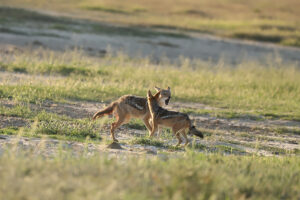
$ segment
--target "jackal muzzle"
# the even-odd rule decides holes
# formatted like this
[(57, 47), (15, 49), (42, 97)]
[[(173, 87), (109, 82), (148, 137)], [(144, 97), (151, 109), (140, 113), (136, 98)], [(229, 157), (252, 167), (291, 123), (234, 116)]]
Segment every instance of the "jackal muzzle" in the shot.
[(165, 103), (167, 106), (169, 102), (171, 97), (167, 97), (169, 98), (165, 100)]

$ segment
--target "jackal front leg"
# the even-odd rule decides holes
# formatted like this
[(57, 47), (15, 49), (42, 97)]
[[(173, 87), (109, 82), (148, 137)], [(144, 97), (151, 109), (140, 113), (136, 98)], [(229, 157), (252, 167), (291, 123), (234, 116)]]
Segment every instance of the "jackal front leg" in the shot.
[(143, 118), (143, 121), (149, 133), (150, 136), (152, 129), (152, 127), (149, 121), (151, 119), (150, 116), (146, 116), (148, 117)]
[(152, 129), (150, 133), (149, 137), (153, 137), (154, 133), (157, 131), (158, 127), (157, 122), (156, 124), (155, 120), (152, 120)]

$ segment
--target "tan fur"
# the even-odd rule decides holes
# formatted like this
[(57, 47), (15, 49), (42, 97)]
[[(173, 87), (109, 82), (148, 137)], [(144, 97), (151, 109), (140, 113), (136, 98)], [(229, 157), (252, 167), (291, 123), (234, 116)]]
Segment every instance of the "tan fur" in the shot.
[[(114, 114), (116, 121), (112, 123), (110, 131), (112, 139), (117, 142), (118, 141), (115, 137), (115, 130), (123, 124), (127, 123), (133, 118), (138, 118), (142, 119), (150, 133), (151, 130), (151, 125), (149, 124), (149, 120), (151, 116), (149, 111), (149, 107), (147, 105), (147, 99), (145, 98), (129, 95), (124, 95), (117, 100), (113, 102), (107, 107), (97, 112), (93, 116), (93, 120), (94, 120), (105, 115), (109, 115)], [(171, 98), (171, 92), (169, 86), (167, 90), (156, 87), (155, 88), (159, 93), (157, 98), (159, 105), (163, 106), (166, 100)]]
[(173, 133), (177, 138), (178, 142), (176, 146), (180, 145), (182, 141), (180, 134), (185, 138), (185, 144), (186, 146), (189, 142), (188, 137), (187, 139), (186, 129), (189, 129), (189, 133), (193, 134), (202, 138), (203, 138), (203, 134), (194, 127), (191, 122), (187, 114), (178, 112), (172, 111), (167, 110), (159, 106), (159, 92), (153, 96), (149, 90), (147, 95), (147, 99), (150, 112), (151, 116), (152, 128), (151, 132), (149, 136), (152, 137), (157, 130), (159, 126), (163, 126), (171, 128)]

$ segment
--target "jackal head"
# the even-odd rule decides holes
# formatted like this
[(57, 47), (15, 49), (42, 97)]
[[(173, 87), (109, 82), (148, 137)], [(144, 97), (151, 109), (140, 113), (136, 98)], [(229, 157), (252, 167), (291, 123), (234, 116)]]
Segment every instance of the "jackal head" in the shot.
[(169, 102), (171, 97), (171, 91), (169, 86), (167, 89), (162, 89), (158, 87), (155, 86), (155, 90), (157, 91), (157, 95), (159, 92), (159, 96), (157, 98), (158, 102), (160, 106), (168, 105)]

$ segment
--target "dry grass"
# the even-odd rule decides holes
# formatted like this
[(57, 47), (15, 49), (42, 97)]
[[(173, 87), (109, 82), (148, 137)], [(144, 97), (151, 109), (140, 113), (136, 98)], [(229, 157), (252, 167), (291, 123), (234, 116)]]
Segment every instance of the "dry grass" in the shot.
[[(40, 156), (28, 149), (16, 154), (16, 148), (7, 148), (0, 158), (0, 175), (1, 179), (0, 192), (1, 199), (55, 199), (59, 200), (93, 199), (298, 199), (300, 183), (299, 170), (299, 157), (275, 157), (237, 156), (207, 155), (190, 151), (169, 159), (165, 154), (155, 157), (137, 157), (129, 156), (109, 157), (104, 154), (88, 156), (84, 153), (76, 157), (64, 152), (59, 152), (51, 158)], [(43, 152), (42, 144), (40, 149), (35, 149), (35, 152)]]

